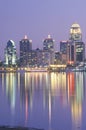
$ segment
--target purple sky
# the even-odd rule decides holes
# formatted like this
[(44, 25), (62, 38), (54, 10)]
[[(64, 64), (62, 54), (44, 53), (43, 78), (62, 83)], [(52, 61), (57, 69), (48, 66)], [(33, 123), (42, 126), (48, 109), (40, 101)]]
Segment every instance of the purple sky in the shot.
[[(19, 50), (19, 41), (23, 38), (25, 34), (27, 35), (29, 39), (32, 39), (33, 43), (33, 48), (38, 48), (36, 47), (42, 48), (42, 40), (47, 37), (48, 33), (49, 34), (55, 39), (55, 45), (58, 51), (59, 43), (62, 40), (67, 40), (69, 36), (69, 30), (71, 25), (75, 22), (77, 22), (81, 27), (81, 28), (83, 35), (83, 41), (86, 42), (86, 0), (0, 0), (0, 47), (1, 47), (3, 51), (5, 47), (8, 40), (11, 39), (16, 42), (17, 50)], [(4, 55), (4, 50), (3, 53), (1, 51), (0, 54)], [(1, 55), (0, 58), (2, 57)]]

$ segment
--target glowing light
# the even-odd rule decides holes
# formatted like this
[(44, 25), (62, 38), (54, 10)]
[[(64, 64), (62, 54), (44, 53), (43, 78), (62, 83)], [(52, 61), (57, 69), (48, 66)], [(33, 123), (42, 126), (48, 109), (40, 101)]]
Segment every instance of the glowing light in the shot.
[(49, 34), (48, 36), (49, 40), (51, 37)]
[(32, 44), (32, 40), (28, 40), (31, 42)]
[(26, 34), (24, 38), (24, 39), (28, 39)]
[(67, 66), (63, 64), (58, 64), (60, 65), (50, 65), (50, 67), (55, 68), (61, 67), (64, 68)]
[(75, 63), (73, 62), (75, 61), (68, 61), (68, 65), (69, 63), (70, 65)]

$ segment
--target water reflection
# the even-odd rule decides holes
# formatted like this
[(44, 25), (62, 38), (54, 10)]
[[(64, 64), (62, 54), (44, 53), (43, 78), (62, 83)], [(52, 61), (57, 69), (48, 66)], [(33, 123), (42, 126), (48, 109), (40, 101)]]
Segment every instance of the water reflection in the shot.
[[(2, 73), (1, 75), (2, 83), (2, 89), (6, 94), (6, 98), (8, 99), (8, 103), (11, 109), (11, 112), (15, 114), (14, 115), (16, 118), (17, 114), (21, 115), (21, 119), (16, 120), (19, 122), (18, 120), (24, 120), (25, 125), (27, 126), (38, 127), (46, 129), (46, 130), (51, 129), (64, 129), (64, 127), (72, 130), (77, 129), (82, 127), (82, 103), (84, 98), (85, 78), (84, 73), (5, 73), (7, 74)], [(69, 120), (65, 120), (65, 116), (66, 116)], [(65, 113), (64, 110), (68, 111), (68, 113)], [(18, 108), (19, 109), (19, 113), (17, 113)], [(60, 120), (64, 122), (59, 123)], [(13, 125), (16, 125), (15, 121)], [(71, 119), (70, 117), (71, 114)], [(72, 123), (71, 121), (72, 118)]]
[[(14, 73), (6, 73), (5, 77), (6, 75), (6, 83), (5, 81), (6, 85), (5, 84), (6, 88), (6, 94), (8, 98), (11, 108), (12, 111), (15, 111), (16, 95), (15, 96), (16, 92), (16, 74)], [(3, 75), (2, 74), (2, 76), (3, 76)], [(2, 79), (3, 79), (3, 78), (2, 77)]]

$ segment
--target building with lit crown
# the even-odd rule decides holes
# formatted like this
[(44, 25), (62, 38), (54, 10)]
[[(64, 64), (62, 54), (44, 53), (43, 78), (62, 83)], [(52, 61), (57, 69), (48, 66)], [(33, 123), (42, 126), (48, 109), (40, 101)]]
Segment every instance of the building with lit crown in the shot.
[(49, 52), (50, 52), (50, 64), (54, 64), (54, 56), (55, 58), (54, 53), (54, 41), (49, 34), (48, 36), (45, 40), (44, 38), (43, 45), (43, 50)]
[(82, 34), (81, 29), (79, 24), (75, 23), (71, 25), (73, 26), (70, 27), (70, 33), (69, 40), (74, 41), (82, 41)]
[(82, 34), (81, 29), (79, 25), (80, 24), (75, 23), (71, 26), (70, 30), (70, 34), (68, 47), (67, 52), (68, 52), (67, 55), (67, 59), (68, 57), (67, 61), (70, 63), (72, 63), (76, 64), (80, 62), (83, 62), (85, 58), (85, 45), (83, 41), (82, 40)]
[(28, 36), (25, 36), (24, 39), (23, 38), (20, 42), (20, 65), (23, 66), (27, 66), (28, 64), (29, 53), (32, 49), (32, 40), (30, 40), (26, 37)]
[(17, 65), (17, 60), (16, 47), (14, 41), (10, 40), (7, 42), (7, 45), (5, 49), (5, 60), (4, 65), (8, 67)]

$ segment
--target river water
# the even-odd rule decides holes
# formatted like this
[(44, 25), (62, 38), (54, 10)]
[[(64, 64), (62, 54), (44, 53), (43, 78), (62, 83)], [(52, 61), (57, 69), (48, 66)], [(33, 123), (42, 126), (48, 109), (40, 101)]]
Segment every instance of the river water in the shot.
[(45, 130), (86, 130), (86, 74), (85, 72), (81, 72), (59, 73), (37, 72), (36, 73), (32, 72), (33, 73), (0, 73), (0, 125), (12, 126), (22, 126), (38, 128), (42, 128)]

